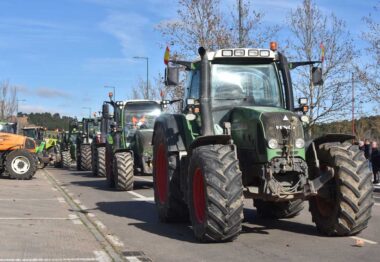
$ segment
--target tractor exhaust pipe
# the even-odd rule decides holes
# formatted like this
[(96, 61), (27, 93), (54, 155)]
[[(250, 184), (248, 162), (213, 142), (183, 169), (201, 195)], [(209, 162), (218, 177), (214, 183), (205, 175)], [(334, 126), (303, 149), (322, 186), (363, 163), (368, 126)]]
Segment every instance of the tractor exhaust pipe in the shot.
[(200, 73), (201, 85), (201, 89), (200, 106), (201, 112), (202, 136), (214, 135), (213, 126), (213, 120), (211, 110), (211, 96), (210, 73), (210, 67), (208, 58), (206, 50), (202, 47), (198, 48), (198, 52), (201, 58), (201, 68)]

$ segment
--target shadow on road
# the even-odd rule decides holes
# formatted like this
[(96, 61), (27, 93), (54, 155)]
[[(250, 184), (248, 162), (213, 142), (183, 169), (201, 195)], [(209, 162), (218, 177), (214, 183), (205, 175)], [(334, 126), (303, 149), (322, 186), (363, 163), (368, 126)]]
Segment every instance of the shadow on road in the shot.
[(188, 223), (171, 223), (169, 224), (161, 223), (158, 218), (155, 204), (153, 203), (142, 201), (122, 201), (118, 202), (101, 202), (95, 203), (100, 211), (116, 216), (125, 217), (136, 220), (141, 222), (128, 223), (129, 226), (134, 226), (140, 229), (150, 233), (182, 241), (185, 241), (193, 243), (197, 243), (193, 235), (193, 233)]
[[(244, 209), (244, 222), (243, 229), (242, 233), (250, 233), (269, 234), (268, 230), (269, 231), (274, 229), (296, 233), (300, 234), (307, 235), (321, 236), (317, 231), (315, 226), (307, 224), (300, 223), (291, 219), (264, 219), (257, 216), (255, 209)], [(252, 225), (257, 225), (261, 227), (252, 227)]]

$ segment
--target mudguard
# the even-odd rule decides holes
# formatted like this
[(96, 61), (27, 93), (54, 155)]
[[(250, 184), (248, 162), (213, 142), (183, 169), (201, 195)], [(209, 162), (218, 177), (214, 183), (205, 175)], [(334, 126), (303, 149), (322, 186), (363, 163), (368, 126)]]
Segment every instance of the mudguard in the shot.
[(224, 145), (231, 144), (231, 136), (229, 135), (213, 135), (211, 136), (201, 136), (195, 139), (190, 145), (190, 151), (200, 146), (210, 145), (215, 144), (222, 144)]
[(341, 143), (346, 141), (355, 139), (355, 136), (346, 134), (334, 133), (330, 133), (332, 134), (327, 134), (313, 139), (308, 141), (307, 142), (305, 146), (306, 155), (306, 159), (307, 159), (314, 155), (312, 144), (314, 144), (317, 149), (321, 144), (331, 142), (339, 142)]
[[(162, 114), (157, 118), (156, 118), (154, 126), (154, 131), (159, 124), (164, 127), (168, 144), (168, 151), (173, 152), (186, 151), (186, 145), (185, 130), (183, 126), (186, 120), (183, 115), (179, 114)], [(154, 132), (152, 138), (152, 146), (154, 140), (155, 132)]]

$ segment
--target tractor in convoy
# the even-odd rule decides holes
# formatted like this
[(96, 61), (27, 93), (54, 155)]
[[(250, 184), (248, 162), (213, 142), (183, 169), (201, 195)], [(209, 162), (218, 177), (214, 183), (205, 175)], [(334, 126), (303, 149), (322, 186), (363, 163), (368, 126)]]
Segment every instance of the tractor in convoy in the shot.
[(81, 122), (78, 122), (78, 126), (79, 134), (77, 137), (76, 146), (76, 153), (77, 171), (91, 171), (93, 166), (92, 165), (93, 158), (92, 149), (92, 143), (95, 138), (99, 128), (98, 122), (98, 118), (83, 118)]
[(57, 167), (70, 168), (71, 164), (73, 160), (76, 161), (77, 150), (76, 149), (77, 138), (79, 134), (78, 127), (78, 122), (76, 121), (72, 121), (69, 125), (69, 131), (63, 131), (59, 133), (58, 144), (59, 151), (60, 157), (59, 156), (60, 161), (61, 162), (57, 163)]
[[(106, 146), (107, 136), (111, 131), (111, 123), (114, 117), (109, 114), (109, 102), (105, 101), (102, 106), (102, 111), (98, 121), (100, 126), (99, 131), (96, 136), (92, 143), (92, 163), (93, 167), (92, 170), (94, 176), (105, 177), (106, 175)], [(110, 93), (110, 97), (112, 97), (112, 93)]]
[(4, 175), (14, 179), (23, 180), (30, 179), (34, 176), (37, 169), (37, 158), (35, 154), (36, 144), (34, 140), (28, 137), (17, 135), (12, 133), (0, 132), (0, 176)]
[(36, 152), (39, 161), (38, 166), (38, 168), (43, 168), (47, 166), (53, 158), (54, 152), (54, 146), (56, 145), (57, 139), (52, 138), (48, 138), (46, 134), (46, 128), (39, 126), (25, 126), (22, 130), (24, 136), (34, 139), (37, 143)]
[[(152, 174), (152, 151), (151, 140), (153, 133), (153, 127), (155, 119), (160, 115), (162, 108), (161, 102), (150, 100), (113, 101), (110, 95), (110, 101), (103, 105), (103, 118), (107, 119), (111, 119), (110, 128), (110, 132), (107, 137), (106, 150), (106, 177), (110, 186), (125, 191), (133, 190), (134, 178), (134, 174)], [(109, 116), (108, 104), (113, 107), (113, 118)]]
[(164, 222), (176, 221), (190, 218), (195, 238), (202, 242), (215, 242), (230, 241), (236, 238), (242, 230), (243, 212), (243, 197), (252, 199), (258, 215), (265, 218), (277, 219), (295, 217), (303, 208), (303, 201), (308, 200), (312, 219), (321, 233), (331, 236), (355, 235), (367, 227), (373, 205), (371, 175), (366, 159), (356, 145), (352, 145), (353, 136), (341, 134), (328, 134), (306, 142), (303, 125), (309, 121), (306, 115), (308, 100), (299, 99), (300, 106), (295, 108), (290, 69), (305, 65), (312, 67), (313, 84), (322, 84), (322, 74), (319, 67), (313, 66), (320, 61), (288, 62), (284, 54), (276, 50), (276, 44), (271, 44), (271, 49), (242, 48), (217, 50), (209, 53), (203, 48), (199, 48), (200, 59), (193, 62), (181, 61), (169, 61), (166, 71), (166, 85), (177, 85), (179, 66), (186, 68), (188, 79), (182, 114), (162, 114), (156, 119), (153, 137), (153, 166), (154, 196), (160, 220)]

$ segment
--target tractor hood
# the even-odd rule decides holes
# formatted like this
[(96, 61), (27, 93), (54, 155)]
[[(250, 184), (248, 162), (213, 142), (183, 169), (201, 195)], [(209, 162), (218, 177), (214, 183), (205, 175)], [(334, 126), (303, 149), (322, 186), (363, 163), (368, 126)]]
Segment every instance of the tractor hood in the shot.
[(5, 151), (18, 149), (22, 149), (24, 148), (31, 152), (35, 152), (36, 144), (34, 140), (30, 138), (24, 136), (13, 134), (0, 132), (0, 151)]

